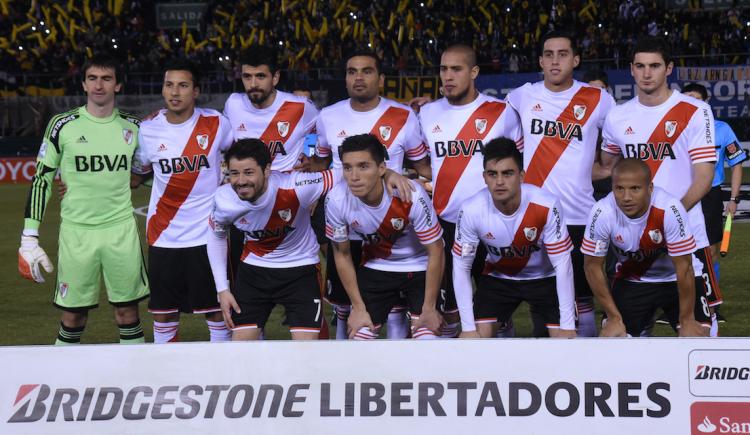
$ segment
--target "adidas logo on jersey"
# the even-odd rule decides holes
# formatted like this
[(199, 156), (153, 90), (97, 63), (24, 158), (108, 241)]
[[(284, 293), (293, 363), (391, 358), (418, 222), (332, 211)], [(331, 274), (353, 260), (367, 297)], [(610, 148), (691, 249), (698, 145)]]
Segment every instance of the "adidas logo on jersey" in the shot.
[(532, 111), (536, 112), (540, 112), (543, 111), (541, 104), (537, 103), (537, 104), (533, 106)]
[(439, 125), (434, 125), (436, 126), (432, 129), (432, 133), (441, 133), (442, 131), (442, 130)]
[(493, 240), (495, 239), (494, 235), (490, 232), (489, 232), (485, 234), (484, 237), (489, 240)]
[(338, 133), (337, 137), (341, 138), (342, 137), (347, 137), (347, 133), (343, 130), (342, 130)]
[(166, 145), (162, 143), (159, 147), (157, 151), (160, 152), (165, 151), (167, 150), (167, 146)]
[(619, 243), (624, 243), (624, 241), (623, 237), (619, 234), (617, 234), (615, 238), (615, 241)]
[(359, 222), (355, 219), (352, 223), (351, 225), (354, 229), (355, 228), (360, 226)]
[(76, 142), (79, 143), (88, 143), (88, 142), (84, 135), (83, 135), (79, 137)]
[(244, 131), (242, 132), (246, 131), (246, 127), (245, 127), (244, 123), (241, 123), (237, 129), (237, 131)]
[(249, 223), (248, 222), (243, 216), (239, 221), (239, 224), (245, 225)]
[(629, 126), (626, 130), (624, 134), (626, 135), (630, 135), (635, 134), (634, 130)]

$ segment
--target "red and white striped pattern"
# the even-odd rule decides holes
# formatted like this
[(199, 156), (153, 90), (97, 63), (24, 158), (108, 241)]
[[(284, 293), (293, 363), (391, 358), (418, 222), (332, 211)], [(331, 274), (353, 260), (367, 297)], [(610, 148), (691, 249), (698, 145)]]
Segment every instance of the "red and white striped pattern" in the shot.
[(588, 255), (595, 255), (596, 253), (596, 246), (595, 242), (591, 241), (591, 240), (584, 236), (582, 240), (581, 252)]
[(668, 253), (673, 256), (684, 255), (690, 254), (696, 250), (697, 246), (694, 237), (690, 235), (690, 238), (686, 240), (674, 243), (667, 243)]
[(154, 343), (160, 343), (177, 342), (178, 338), (179, 322), (157, 322), (155, 321), (153, 325), (154, 337)]
[(361, 328), (355, 335), (353, 339), (356, 340), (373, 340), (378, 338), (380, 332), (381, 325), (376, 325), (374, 331), (372, 331), (366, 327)]
[(441, 226), (436, 222), (434, 226), (424, 231), (415, 231), (421, 243), (426, 244), (432, 243), (442, 237), (443, 232)]
[(553, 243), (545, 243), (548, 255), (559, 255), (568, 252), (572, 250), (573, 246), (572, 242), (569, 236), (563, 240), (559, 242)]
[(692, 162), (697, 163), (695, 162), (708, 161), (712, 161), (716, 160), (716, 148), (709, 146), (702, 147), (694, 148), (689, 150), (689, 154)]

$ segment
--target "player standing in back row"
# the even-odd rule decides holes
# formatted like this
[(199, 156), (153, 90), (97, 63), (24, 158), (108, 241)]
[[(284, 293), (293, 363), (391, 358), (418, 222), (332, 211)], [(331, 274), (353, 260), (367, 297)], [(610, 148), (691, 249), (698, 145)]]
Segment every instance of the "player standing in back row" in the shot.
[(166, 67), (162, 92), (166, 108), (158, 111), (151, 118), (142, 122), (139, 134), (139, 149), (135, 156), (134, 173), (144, 175), (153, 172), (154, 181), (152, 189), (147, 220), (147, 236), (149, 247), (149, 280), (151, 291), (149, 310), (154, 316), (154, 343), (164, 343), (178, 340), (180, 312), (205, 314), (211, 341), (228, 341), (231, 335), (225, 324), (217, 298), (206, 249), (207, 237), (206, 221), (211, 211), (214, 194), (222, 179), (221, 165), (223, 152), (232, 145), (232, 133), (228, 120), (215, 110), (195, 108), (195, 101), (200, 91), (199, 76), (195, 67), (187, 62), (177, 61)]
[[(695, 256), (701, 261), (705, 288), (696, 288), (697, 296), (708, 312), (708, 306), (716, 306), (722, 303), (719, 289), (710, 260), (709, 245), (700, 200), (710, 191), (716, 159), (714, 121), (711, 109), (706, 103), (669, 88), (667, 80), (673, 69), (669, 47), (661, 38), (645, 37), (638, 42), (634, 50), (631, 69), (637, 88), (637, 96), (629, 101), (612, 109), (605, 122), (602, 134), (602, 165), (606, 176), (616, 162), (624, 156), (642, 160), (649, 166), (655, 186), (678, 198), (687, 211), (690, 227), (696, 242)], [(718, 333), (714, 327), (712, 334)]]
[[(441, 54), (440, 75), (444, 98), (424, 105), (420, 111), (422, 133), (430, 149), (431, 171), (426, 171), (420, 167), (415, 167), (421, 176), (433, 180), (433, 204), (444, 232), (446, 256), (445, 278), (445, 316), (446, 324), (441, 337), (454, 337), (458, 334), (459, 321), (458, 310), (453, 289), (451, 248), (455, 237), (455, 224), (459, 210), (464, 201), (485, 187), (482, 177), (483, 167), (483, 143), (497, 137), (507, 137), (516, 141), (518, 147), (522, 148), (522, 136), (518, 116), (501, 100), (481, 94), (475, 87), (475, 80), (479, 73), (475, 51), (466, 45), (451, 45)], [(473, 271), (474, 278), (479, 277), (485, 253), (478, 252)]]
[(103, 278), (119, 330), (121, 343), (143, 343), (144, 337), (138, 313), (138, 302), (149, 295), (140, 242), (131, 200), (130, 183), (131, 160), (138, 145), (138, 119), (115, 109), (115, 95), (120, 89), (123, 76), (118, 60), (105, 56), (95, 56), (83, 65), (83, 88), (87, 95), (87, 104), (56, 116), (49, 122), (38, 156), (37, 169), (28, 198), (19, 254), (19, 270), (24, 277), (40, 283), (45, 282), (39, 266), (52, 273), (52, 264), (38, 242), (39, 228), (53, 185), (55, 174), (59, 170), (67, 191), (61, 203), (57, 281), (55, 288), (54, 305), (62, 310), (61, 322), (56, 344), (75, 344), (80, 342), (88, 317), (88, 310), (98, 306), (100, 283)]
[[(543, 37), (539, 62), (544, 75), (543, 82), (528, 83), (510, 93), (507, 98), (508, 103), (518, 112), (523, 126), (525, 183), (536, 185), (556, 196), (560, 201), (564, 212), (569, 233), (575, 247), (571, 255), (573, 264), (578, 316), (578, 335), (585, 337), (596, 336), (594, 305), (591, 290), (585, 278), (582, 255), (579, 251), (588, 213), (593, 205), (592, 169), (595, 161), (598, 136), (606, 115), (615, 104), (613, 98), (604, 90), (574, 80), (573, 71), (581, 62), (573, 37), (565, 32), (553, 31)], [(535, 329), (541, 329), (541, 322), (535, 318)]]

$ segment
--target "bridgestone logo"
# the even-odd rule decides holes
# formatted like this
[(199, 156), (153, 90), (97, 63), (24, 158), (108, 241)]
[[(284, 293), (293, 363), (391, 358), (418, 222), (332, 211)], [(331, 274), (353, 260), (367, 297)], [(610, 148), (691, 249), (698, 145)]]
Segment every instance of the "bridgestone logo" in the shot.
[[(296, 418), (311, 412), (323, 417), (404, 416), (479, 416), (486, 415), (523, 417), (543, 413), (564, 417), (575, 415), (615, 417), (636, 417), (663, 418), (671, 413), (671, 404), (666, 394), (670, 391), (670, 384), (659, 382), (653, 384), (588, 382), (578, 386), (568, 382), (557, 382), (545, 387), (528, 382), (426, 382), (360, 383), (345, 383), (297, 384), (285, 385), (273, 384), (136, 386), (129, 389), (116, 387), (52, 388), (46, 384), (28, 384), (19, 386), (9, 423), (104, 421), (114, 419), (135, 420), (273, 418)], [(319, 404), (308, 404), (310, 397), (320, 397)]]

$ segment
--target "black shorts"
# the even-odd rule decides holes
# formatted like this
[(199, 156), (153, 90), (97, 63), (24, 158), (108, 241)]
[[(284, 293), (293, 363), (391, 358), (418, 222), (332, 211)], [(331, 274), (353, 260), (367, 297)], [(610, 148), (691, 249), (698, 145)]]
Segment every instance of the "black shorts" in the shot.
[(583, 254), (580, 250), (586, 227), (577, 225), (568, 225), (567, 227), (573, 246), (573, 250), (571, 253), (571, 259), (574, 279), (575, 293), (576, 299), (587, 298), (593, 297), (593, 293), (585, 276)]
[[(414, 272), (390, 272), (361, 267), (357, 272), (357, 279), (360, 293), (373, 323), (381, 326), (386, 320), (389, 313), (393, 308), (403, 304), (403, 297), (406, 297), (406, 306), (410, 314), (416, 316), (421, 315), (424, 299), (426, 272), (422, 271)], [(439, 299), (436, 305), (440, 305)]]
[(149, 312), (153, 314), (168, 314), (181, 312), (188, 313), (207, 313), (220, 311), (213, 277), (205, 245), (186, 248), (165, 248), (149, 246), (148, 267), (149, 284), (151, 291), (148, 307)]
[[(441, 295), (445, 302), (442, 310), (446, 313), (457, 313), (458, 311), (453, 284), (452, 273), (452, 263), (453, 261), (452, 248), (455, 238), (456, 224), (439, 219), (439, 221), (443, 229), (443, 234), (445, 257), (445, 265)], [(487, 253), (485, 245), (480, 243), (477, 248), (475, 257), (472, 266), (471, 275), (476, 283), (482, 275), (486, 260)]]
[[(657, 283), (641, 282), (635, 282), (618, 279), (613, 283), (612, 294), (615, 303), (622, 316), (627, 333), (634, 337), (639, 337), (642, 331), (651, 326), (656, 309), (661, 307), (673, 328), (677, 326), (679, 319), (679, 291), (676, 282), (661, 282)], [(697, 321), (705, 325), (710, 325), (710, 318), (707, 304), (699, 296), (695, 303), (695, 317)], [(696, 276), (695, 283), (697, 291), (703, 287), (703, 280)]]
[(477, 290), (474, 296), (474, 306), (475, 322), (480, 323), (487, 323), (506, 322), (511, 319), (513, 313), (521, 303), (525, 301), (529, 304), (531, 313), (544, 322), (546, 327), (559, 327), (560, 321), (559, 303), (556, 286), (556, 277), (527, 280), (511, 280), (498, 278), (488, 275), (483, 275), (478, 279)]
[[(350, 300), (343, 285), (340, 280), (335, 263), (332, 242), (328, 242), (326, 261), (327, 261), (326, 276), (325, 299), (329, 304), (346, 306), (351, 305)], [(360, 267), (362, 248), (362, 241), (356, 240), (350, 240), (350, 250), (353, 263), (356, 271)]]
[(229, 230), (229, 243), (227, 267), (230, 284), (230, 288), (235, 288), (239, 265), (242, 263), (241, 258), (244, 248), (245, 236), (244, 232), (233, 225), (230, 225)]
[(703, 293), (699, 292), (699, 296), (704, 294), (709, 306), (712, 307), (722, 304), (723, 300), (719, 284), (714, 272), (714, 267), (709, 250), (709, 248), (702, 248), (697, 250), (693, 253), (702, 265), (702, 269), (701, 273), (703, 280)]
[(709, 244), (712, 245), (721, 242), (723, 234), (723, 217), (724, 205), (722, 199), (722, 192), (720, 186), (710, 188), (712, 189), (701, 199), (701, 205), (704, 216), (705, 223)]
[(328, 242), (325, 232), (325, 205), (324, 207), (325, 196), (322, 196), (318, 201), (316, 206), (311, 216), (311, 224), (312, 228), (317, 240), (318, 244), (322, 246)]
[(274, 306), (278, 303), (284, 307), (287, 325), (292, 332), (320, 332), (322, 311), (321, 294), (321, 277), (319, 264), (287, 268), (268, 268), (240, 263), (237, 284), (232, 291), (242, 313), (232, 312), (232, 319), (235, 324), (235, 329), (254, 328), (263, 328)]

